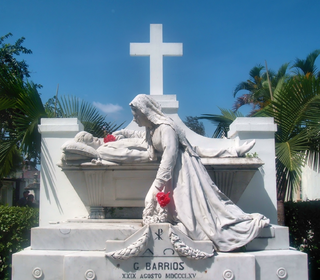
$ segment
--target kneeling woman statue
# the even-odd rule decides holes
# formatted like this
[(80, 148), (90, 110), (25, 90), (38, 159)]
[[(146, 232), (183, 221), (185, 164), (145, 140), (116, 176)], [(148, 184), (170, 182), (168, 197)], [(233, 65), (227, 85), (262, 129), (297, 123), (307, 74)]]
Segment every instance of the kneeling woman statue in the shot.
[[(213, 182), (208, 174), (199, 157), (186, 138), (182, 130), (169, 118), (162, 113), (160, 105), (148, 95), (137, 95), (130, 104), (134, 120), (138, 125), (146, 127), (146, 140), (148, 147), (149, 158), (153, 160), (158, 152), (162, 154), (160, 165), (155, 179), (149, 190), (145, 200), (145, 208), (143, 212), (143, 220), (144, 224), (156, 222), (168, 222), (179, 225), (179, 228), (194, 240), (211, 239), (217, 251), (230, 251), (245, 245), (257, 236), (260, 229), (268, 225), (270, 221), (261, 214), (246, 214), (223, 194)], [(159, 192), (170, 193), (170, 202), (162, 208), (156, 198)]]
[[(245, 245), (255, 238), (261, 229), (269, 225), (269, 220), (261, 214), (249, 214), (245, 213), (220, 191), (211, 179), (198, 154), (202, 151), (195, 151), (186, 138), (182, 130), (168, 117), (162, 113), (160, 105), (148, 95), (140, 94), (134, 98), (130, 104), (134, 121), (140, 126), (145, 127), (145, 132), (122, 130), (112, 133), (119, 140), (112, 143), (102, 144), (96, 139), (89, 135), (79, 133), (74, 140), (86, 143), (96, 149), (102, 159), (118, 162), (153, 161), (160, 153), (161, 159), (155, 179), (148, 192), (145, 199), (145, 208), (143, 212), (143, 224), (168, 222), (177, 225), (180, 230), (195, 240), (212, 240), (216, 251), (231, 251)], [(219, 152), (216, 154), (231, 157), (240, 156), (254, 146), (254, 141), (239, 148), (236, 152), (228, 151)], [(203, 153), (211, 153), (204, 150)], [(85, 141), (86, 137), (91, 139)]]

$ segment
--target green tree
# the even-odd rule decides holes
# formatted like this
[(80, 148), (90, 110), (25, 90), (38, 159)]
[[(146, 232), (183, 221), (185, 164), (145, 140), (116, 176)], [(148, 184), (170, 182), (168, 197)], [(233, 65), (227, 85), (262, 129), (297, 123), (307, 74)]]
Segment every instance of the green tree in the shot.
[(196, 133), (200, 135), (205, 136), (205, 130), (204, 126), (202, 122), (199, 122), (198, 117), (187, 116), (184, 122), (185, 125), (189, 128)]
[[(276, 172), (277, 188), (278, 212), (278, 220), (279, 224), (284, 224), (284, 211), (283, 204), (285, 200), (291, 200), (295, 192), (300, 185), (301, 172), (304, 165), (308, 163), (317, 168), (320, 166), (320, 132), (320, 79), (311, 75), (301, 76), (295, 76), (284, 82), (272, 101), (264, 108), (252, 116), (267, 117), (273, 117), (278, 129), (275, 135)], [(237, 116), (226, 110), (221, 110), (222, 115), (204, 115), (199, 119), (207, 119), (218, 125), (214, 136), (221, 137), (222, 134), (226, 135), (230, 125)]]
[(16, 169), (21, 167), (21, 163), (25, 160), (34, 165), (39, 164), (40, 154), (41, 137), (38, 131), (38, 126), (41, 118), (52, 117), (77, 117), (84, 125), (84, 129), (98, 137), (102, 137), (105, 129), (110, 133), (117, 129), (123, 124), (117, 125), (106, 121), (106, 116), (101, 115), (93, 105), (74, 97), (62, 97), (59, 101), (57, 98), (57, 108), (53, 105), (53, 101), (49, 100), (44, 106), (38, 92), (39, 86), (30, 82), (26, 79), (29, 75), (28, 66), (24, 60), (19, 61), (14, 57), (22, 53), (30, 53), (32, 52), (22, 46), (24, 38), (19, 39), (14, 45), (4, 44), (4, 40), (11, 36), (10, 34), (0, 38), (1, 49), (0, 47), (0, 177), (6, 176)]
[(246, 81), (240, 82), (236, 87), (234, 91), (234, 97), (236, 97), (237, 93), (242, 90), (245, 90), (249, 92), (247, 93), (246, 93), (237, 98), (237, 99), (233, 106), (233, 111), (237, 111), (241, 106), (250, 104), (253, 106), (253, 110), (255, 110), (257, 106), (260, 107), (259, 104), (259, 100), (255, 97), (259, 96), (263, 96), (262, 91), (264, 90), (262, 84), (263, 80), (262, 71), (264, 68), (263, 66), (259, 64), (251, 69), (249, 73), (250, 78)]
[(30, 77), (30, 73), (28, 69), (28, 66), (24, 60), (18, 61), (16, 57), (20, 55), (21, 54), (30, 54), (33, 52), (29, 49), (25, 48), (22, 44), (24, 42), (25, 38), (23, 37), (19, 38), (13, 45), (9, 43), (5, 43), (4, 41), (13, 35), (9, 33), (4, 36), (0, 37), (0, 67), (7, 67), (13, 75), (20, 76), (20, 78)]
[(244, 115), (240, 112), (233, 112), (232, 110), (228, 110), (219, 108), (221, 112), (221, 115), (211, 114), (204, 114), (200, 117), (197, 118), (200, 119), (204, 119), (208, 120), (214, 124), (215, 126), (216, 124), (216, 129), (213, 134), (212, 138), (220, 138), (227, 137), (227, 134), (229, 130), (229, 127), (234, 120), (238, 117), (244, 117)]
[(15, 160), (18, 155), (22, 156), (35, 164), (38, 163), (40, 151), (40, 137), (37, 126), (39, 119), (46, 116), (37, 88), (34, 84), (28, 82), (24, 82), (19, 75), (12, 74), (11, 70), (3, 66), (0, 70), (0, 105), (1, 127), (0, 152), (0, 176), (2, 177), (10, 173), (16, 164)]
[[(279, 129), (275, 132), (276, 152), (276, 171), (278, 200), (281, 208), (284, 200), (291, 200), (295, 191), (300, 185), (301, 172), (308, 159), (312, 159), (313, 163), (319, 167), (319, 145), (320, 137), (319, 133), (320, 127), (320, 79), (310, 75), (302, 76), (293, 76), (288, 82), (284, 84), (280, 91), (266, 108), (256, 114), (256, 116), (264, 116), (273, 117)], [(281, 224), (284, 222), (284, 213), (278, 213)]]
[[(4, 42), (13, 35), (9, 32), (7, 35), (0, 37), (0, 98), (5, 97), (8, 99), (12, 99), (16, 98), (16, 89), (23, 83), (22, 80), (30, 76), (28, 66), (24, 60), (18, 61), (17, 57), (21, 54), (32, 54), (31, 50), (21, 46), (25, 39), (23, 37), (17, 40), (14, 45)], [(2, 165), (2, 161), (0, 160), (0, 166), (5, 170), (11, 169), (12, 171), (21, 168), (22, 158), (17, 145), (10, 145), (9, 139), (16, 137), (16, 123), (14, 123), (12, 116), (23, 113), (18, 108), (6, 108), (7, 104), (6, 104), (2, 98), (0, 106), (4, 106), (6, 109), (0, 110), (0, 143), (8, 153), (5, 153), (8, 157), (7, 161), (9, 165)], [(16, 85), (17, 79), (21, 80), (20, 85)], [(3, 155), (0, 153), (0, 159)]]
[[(319, 112), (320, 106), (320, 76), (315, 65), (316, 58), (320, 55), (320, 50), (316, 50), (309, 54), (305, 60), (297, 59), (291, 68), (295, 68), (295, 75), (290, 76), (287, 74), (288, 64), (283, 64), (275, 75), (271, 70), (269, 76), (272, 91), (272, 96), (261, 106), (256, 101), (255, 96), (267, 96), (266, 90), (262, 90), (263, 86), (267, 90), (268, 79), (264, 81), (264, 74), (260, 74), (264, 67), (260, 66), (253, 67), (250, 72), (250, 80), (239, 84), (235, 90), (235, 94), (243, 88), (250, 92), (243, 99), (249, 101), (242, 103), (252, 104), (260, 109), (253, 110), (250, 116), (260, 116), (273, 117), (279, 130), (275, 133), (276, 151), (276, 172), (277, 188), (278, 210), (278, 222), (284, 225), (284, 214), (283, 201), (292, 199), (296, 189), (300, 186), (300, 182), (302, 167), (307, 164), (316, 169), (319, 168), (320, 160), (320, 126), (320, 116)], [(226, 116), (227, 109), (220, 115), (203, 115), (199, 118), (211, 120), (217, 127), (214, 136), (219, 138), (223, 133), (225, 136), (231, 123), (236, 117), (235, 115)], [(235, 111), (243, 105), (237, 101), (239, 106), (233, 106)]]
[(273, 96), (279, 89), (282, 84), (288, 77), (287, 70), (290, 63), (286, 63), (281, 66), (277, 72), (271, 70), (264, 72), (262, 71), (266, 68), (260, 64), (252, 68), (249, 73), (250, 78), (246, 81), (239, 83), (236, 87), (234, 91), (234, 97), (242, 90), (248, 91), (237, 98), (233, 106), (233, 110), (236, 111), (241, 107), (245, 105), (252, 105), (252, 110), (250, 116), (263, 108), (268, 105)]
[[(40, 157), (41, 137), (38, 131), (38, 126), (41, 118), (52, 116), (52, 112), (50, 112), (50, 106), (45, 108), (35, 85), (28, 82), (23, 82), (19, 76), (9, 75), (9, 72), (2, 76), (0, 72), (0, 112), (7, 110), (11, 111), (10, 117), (12, 122), (10, 126), (3, 125), (1, 130), (0, 149), (0, 177), (8, 175), (12, 170), (15, 165), (14, 159), (20, 154), (31, 163), (38, 165)], [(117, 125), (106, 121), (104, 116), (99, 113), (97, 108), (87, 102), (74, 97), (62, 97), (58, 102), (58, 109), (60, 113), (60, 117), (77, 117), (83, 124), (85, 130), (98, 137), (102, 137), (104, 128), (110, 133), (119, 128), (123, 124)]]
[(65, 118), (75, 117), (79, 119), (79, 120), (84, 126), (84, 130), (92, 134), (96, 137), (104, 137), (104, 131), (111, 133), (119, 129), (124, 123), (123, 121), (120, 125), (106, 121), (106, 116), (100, 114), (97, 108), (90, 103), (73, 96), (63, 96), (57, 100), (57, 109), (60, 115), (60, 117)]
[(296, 59), (292, 67), (290, 68), (294, 68), (297, 75), (318, 75), (318, 77), (320, 76), (320, 72), (318, 72), (318, 70), (315, 64), (315, 62), (320, 53), (320, 49), (319, 49), (310, 53), (306, 58), (307, 59), (302, 59), (296, 58)]

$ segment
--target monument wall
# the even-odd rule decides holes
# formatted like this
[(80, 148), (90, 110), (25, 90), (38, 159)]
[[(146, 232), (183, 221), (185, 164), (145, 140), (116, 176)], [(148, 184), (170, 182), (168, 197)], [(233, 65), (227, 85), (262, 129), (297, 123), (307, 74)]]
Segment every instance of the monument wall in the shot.
[[(40, 197), (40, 226), (68, 220), (85, 218), (89, 216), (88, 179), (85, 175), (84, 166), (74, 170), (62, 170), (58, 165), (61, 160), (61, 146), (67, 141), (72, 139), (84, 126), (76, 119), (42, 119), (39, 129), (42, 135), (42, 169)], [(256, 212), (264, 214), (275, 224), (277, 220), (276, 208), (275, 164), (274, 159), (274, 136), (275, 126), (271, 118), (238, 118), (231, 126), (230, 139), (214, 139), (200, 136), (186, 128), (176, 113), (169, 116), (179, 125), (184, 126), (187, 137), (193, 145), (219, 149), (241, 144), (247, 140), (256, 139), (256, 144), (251, 153), (257, 153), (264, 164), (256, 173), (237, 204), (246, 212)], [(127, 168), (119, 166), (97, 167), (100, 171), (101, 176), (105, 178), (104, 183), (94, 183), (94, 187), (101, 184), (99, 199), (106, 202), (100, 202), (100, 206), (119, 207), (144, 207), (144, 197), (154, 178), (157, 168), (155, 164), (151, 163), (143, 165), (142, 169), (128, 165)]]

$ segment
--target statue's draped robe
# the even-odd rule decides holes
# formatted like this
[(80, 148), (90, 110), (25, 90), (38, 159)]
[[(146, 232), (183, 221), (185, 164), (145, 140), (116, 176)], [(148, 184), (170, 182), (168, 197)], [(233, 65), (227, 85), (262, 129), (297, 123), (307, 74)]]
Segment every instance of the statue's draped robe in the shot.
[(162, 155), (160, 164), (156, 179), (161, 185), (165, 185), (165, 192), (171, 191), (172, 199), (168, 206), (168, 222), (177, 223), (181, 229), (190, 237), (195, 240), (211, 239), (214, 244), (215, 249), (219, 251), (230, 251), (245, 245), (257, 236), (260, 229), (268, 225), (270, 221), (260, 214), (249, 214), (245, 213), (224, 195), (213, 182), (211, 179), (197, 154), (193, 152), (189, 143), (185, 146), (181, 145), (177, 134), (173, 127), (167, 124), (161, 124), (150, 130), (151, 143), (154, 149)]

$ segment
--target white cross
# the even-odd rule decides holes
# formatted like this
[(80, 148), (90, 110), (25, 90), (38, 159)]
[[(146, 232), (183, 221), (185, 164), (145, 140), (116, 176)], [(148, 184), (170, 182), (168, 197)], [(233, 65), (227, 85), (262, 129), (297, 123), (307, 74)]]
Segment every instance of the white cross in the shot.
[(182, 56), (183, 53), (182, 48), (183, 43), (163, 43), (162, 30), (162, 24), (150, 24), (150, 43), (130, 43), (130, 56), (150, 56), (150, 95), (163, 95), (163, 56)]

